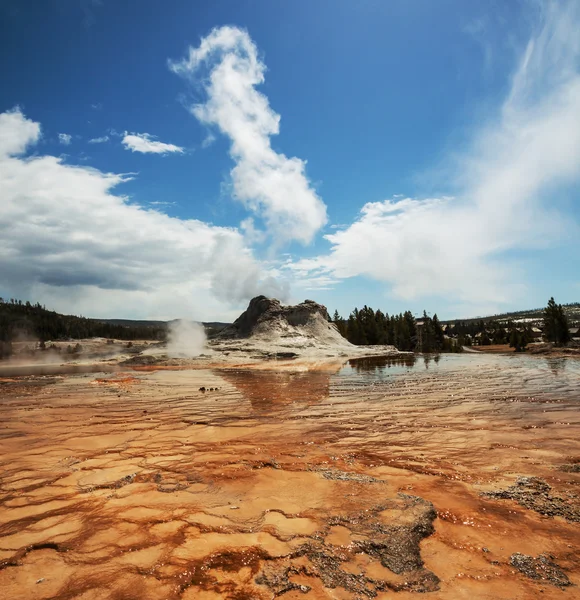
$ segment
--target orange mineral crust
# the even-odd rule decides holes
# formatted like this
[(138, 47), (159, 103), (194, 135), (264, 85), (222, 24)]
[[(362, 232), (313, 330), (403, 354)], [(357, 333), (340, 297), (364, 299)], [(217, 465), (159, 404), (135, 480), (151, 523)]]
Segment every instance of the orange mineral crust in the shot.
[(0, 382), (0, 598), (15, 599), (224, 599), (349, 600), (372, 598), (495, 599), (573, 598), (580, 583), (580, 367), (578, 359), (485, 355), (391, 359), (369, 358), (313, 364), (286, 361), (209, 369), (143, 370), (127, 368), (111, 373), (4, 374)]

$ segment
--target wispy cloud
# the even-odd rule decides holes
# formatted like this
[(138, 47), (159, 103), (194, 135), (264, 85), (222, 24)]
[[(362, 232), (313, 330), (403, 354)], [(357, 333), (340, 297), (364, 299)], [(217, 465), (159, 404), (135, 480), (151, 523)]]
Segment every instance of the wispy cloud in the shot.
[(578, 225), (558, 213), (556, 200), (558, 188), (572, 184), (580, 179), (580, 38), (577, 34), (580, 27), (580, 3), (548, 3), (541, 23), (523, 51), (511, 81), (510, 89), (493, 120), (479, 129), (467, 151), (459, 158), (448, 158), (456, 174), (449, 182), (450, 188), (458, 191), (454, 196), (428, 199), (401, 198), (365, 204), (359, 218), (346, 229), (325, 236), (332, 248), (328, 254), (291, 264), (287, 266), (300, 278), (328, 276), (340, 279), (363, 275), (388, 283), (394, 294), (407, 300), (436, 295), (474, 307), (492, 308), (517, 298), (525, 290), (526, 276), (510, 258), (510, 251), (542, 248), (578, 233)]
[(99, 102), (98, 103), (94, 103), (90, 105), (93, 110), (102, 110), (103, 106), (103, 104)]
[[(134, 315), (193, 315), (197, 318), (213, 318), (228, 311), (230, 302), (242, 302), (259, 293), (278, 295), (283, 291), (246, 245), (242, 234), (236, 229), (216, 226), (197, 220), (185, 220), (169, 216), (150, 207), (143, 207), (114, 191), (130, 177), (101, 171), (94, 168), (66, 164), (56, 156), (23, 154), (36, 145), (41, 135), (40, 124), (28, 119), (17, 109), (0, 115), (0, 186), (3, 191), (0, 212), (0, 282), (16, 296), (37, 298), (63, 310), (99, 316), (126, 314), (128, 306)], [(159, 204), (172, 201), (160, 198)]]
[(176, 205), (176, 202), (172, 201), (152, 201), (148, 203), (151, 206), (172, 206)]
[(210, 133), (208, 133), (202, 142), (202, 148), (207, 148), (213, 144), (215, 142), (216, 138), (214, 134)]
[(110, 137), (107, 135), (104, 136), (90, 139), (88, 142), (88, 143), (95, 144), (105, 143), (109, 141)]
[[(271, 136), (279, 133), (280, 116), (272, 110), (267, 97), (256, 89), (264, 80), (265, 64), (259, 60), (256, 46), (246, 31), (235, 27), (221, 27), (213, 30), (203, 39), (198, 48), (190, 48), (187, 57), (180, 61), (170, 61), (169, 66), (176, 73), (204, 87), (208, 99), (205, 103), (192, 106), (191, 111), (202, 124), (216, 127), (231, 140), (231, 155), (236, 164), (231, 173), (233, 196), (265, 221), (268, 230), (278, 242), (294, 240), (304, 243), (311, 242), (315, 234), (326, 222), (326, 207), (314, 190), (305, 173), (306, 161), (275, 152), (271, 146)], [(204, 67), (210, 74), (202, 79), (199, 73)]]
[(489, 37), (488, 31), (489, 27), (489, 23), (487, 17), (478, 17), (466, 23), (463, 27), (463, 32), (473, 39), (473, 40), (481, 49), (483, 57), (484, 72), (489, 74), (493, 61), (493, 45)]
[(155, 137), (147, 133), (135, 134), (125, 132), (122, 142), (126, 149), (134, 152), (160, 154), (177, 153), (182, 153), (186, 150), (179, 146), (173, 144), (160, 142), (155, 140)]
[(59, 132), (58, 137), (60, 144), (66, 145), (70, 145), (72, 141), (72, 136), (69, 134), (64, 133), (60, 133)]

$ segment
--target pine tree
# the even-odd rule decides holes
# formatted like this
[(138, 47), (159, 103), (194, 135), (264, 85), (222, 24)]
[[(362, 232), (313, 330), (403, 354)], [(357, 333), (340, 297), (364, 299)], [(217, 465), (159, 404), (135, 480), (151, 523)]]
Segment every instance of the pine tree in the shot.
[(375, 314), (375, 318), (377, 334), (377, 338), (376, 343), (379, 345), (383, 345), (387, 343), (387, 321), (385, 316), (379, 308)]
[(356, 309), (349, 316), (347, 324), (347, 339), (353, 344), (360, 345), (360, 328), (356, 316), (358, 314), (358, 310)]
[(424, 310), (422, 319), (423, 323), (421, 334), (421, 346), (419, 349), (420, 351), (425, 353), (434, 351), (435, 347), (435, 334), (432, 320), (427, 314)]
[(417, 330), (416, 321), (411, 312), (412, 311), (406, 311), (403, 315), (403, 320), (405, 321), (409, 336), (410, 343), (408, 349), (409, 350), (414, 350), (417, 344)]
[(432, 321), (432, 325), (434, 333), (435, 345), (435, 349), (438, 351), (442, 350), (444, 345), (444, 333), (443, 328), (436, 314), (434, 314)]
[(564, 345), (570, 341), (570, 333), (567, 318), (561, 305), (557, 304), (552, 296), (544, 310), (544, 334), (547, 340), (558, 346)]
[(515, 328), (511, 330), (510, 335), (509, 342), (509, 346), (514, 348), (517, 353), (519, 350), (520, 340), (520, 336), (518, 331)]
[(525, 331), (523, 332), (515, 328), (511, 329), (509, 345), (514, 348), (516, 352), (525, 352), (528, 341), (528, 335)]
[(332, 321), (336, 326), (339, 331), (343, 337), (347, 337), (347, 324), (343, 318), (339, 314), (336, 309), (333, 315)]

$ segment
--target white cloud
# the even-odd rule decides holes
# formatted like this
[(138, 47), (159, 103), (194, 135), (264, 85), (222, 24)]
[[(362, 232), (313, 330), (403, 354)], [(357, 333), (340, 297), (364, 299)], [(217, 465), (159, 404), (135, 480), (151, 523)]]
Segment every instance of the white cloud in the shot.
[(173, 144), (155, 141), (155, 137), (147, 133), (137, 134), (130, 134), (125, 132), (122, 142), (126, 149), (134, 152), (159, 154), (176, 153), (184, 153), (184, 148), (178, 146)]
[(455, 175), (448, 183), (459, 192), (455, 196), (422, 200), (407, 198), (368, 203), (364, 206), (358, 219), (346, 229), (325, 236), (332, 246), (329, 254), (291, 264), (287, 266), (304, 285), (311, 279), (330, 277), (341, 279), (362, 275), (388, 283), (395, 295), (407, 299), (443, 296), (448, 302), (459, 301), (465, 306), (490, 308), (515, 299), (525, 290), (526, 276), (510, 258), (509, 251), (541, 248), (578, 234), (577, 224), (558, 215), (553, 194), (562, 186), (570, 185), (580, 179), (580, 38), (577, 34), (580, 27), (580, 3), (548, 4), (543, 23), (529, 43), (515, 72), (509, 93), (500, 108), (496, 120), (482, 127), (467, 152), (453, 164)]
[(90, 139), (88, 142), (88, 143), (95, 144), (105, 143), (109, 141), (110, 137), (107, 135), (104, 136)]
[(206, 136), (202, 142), (202, 148), (207, 148), (213, 144), (216, 140), (216, 139), (215, 135), (210, 132)]
[(137, 205), (113, 191), (128, 178), (122, 175), (103, 172), (93, 168), (67, 165), (55, 156), (19, 156), (40, 139), (40, 127), (17, 109), (0, 115), (0, 186), (3, 192), (0, 208), (0, 293), (40, 301), (58, 309), (92, 316), (177, 317), (212, 319), (231, 316), (232, 302), (241, 304), (257, 293), (277, 294), (284, 290), (254, 258), (237, 229), (214, 226), (197, 220), (183, 220)]
[(249, 217), (241, 221), (240, 226), (240, 230), (243, 232), (246, 242), (251, 245), (259, 243), (263, 243), (265, 240), (265, 235), (263, 231), (259, 230), (255, 227), (254, 220), (250, 217)]
[(10, 111), (0, 114), (0, 130), (2, 134), (0, 137), (0, 158), (10, 155), (19, 155), (25, 152), (28, 146), (39, 141), (41, 134), (41, 128), (39, 124), (22, 118), (22, 113), (18, 107)]
[[(394, 295), (407, 299), (412, 299), (433, 294), (445, 295), (450, 299), (468, 302), (474, 300), (494, 303), (506, 301), (514, 290), (500, 261), (485, 261), (488, 249), (484, 224), (477, 224), (478, 211), (464, 210), (454, 197), (419, 201), (411, 199), (370, 203), (364, 205), (359, 219), (344, 230), (324, 236), (333, 245), (329, 255), (300, 261), (288, 266), (299, 280), (314, 288), (319, 281), (325, 287), (337, 280), (363, 275), (392, 284)], [(489, 232), (491, 245), (494, 232)]]
[(72, 136), (70, 134), (60, 133), (58, 135), (59, 141), (61, 144), (66, 145), (70, 145), (72, 140)]
[(188, 56), (184, 60), (168, 63), (174, 72), (193, 81), (202, 82), (198, 72), (205, 66), (209, 71), (209, 76), (202, 81), (208, 101), (192, 106), (191, 111), (202, 124), (216, 127), (231, 139), (231, 155), (236, 164), (231, 173), (234, 197), (264, 220), (269, 231), (278, 243), (294, 240), (307, 244), (327, 221), (325, 205), (315, 192), (305, 174), (305, 161), (295, 157), (289, 158), (272, 150), (270, 137), (279, 133), (280, 116), (270, 108), (267, 97), (255, 88), (264, 82), (265, 65), (258, 59), (256, 46), (246, 31), (227, 26), (215, 29), (202, 40), (198, 48), (189, 48)]
[(176, 205), (176, 202), (172, 201), (152, 201), (148, 203), (148, 204), (152, 206), (171, 206)]

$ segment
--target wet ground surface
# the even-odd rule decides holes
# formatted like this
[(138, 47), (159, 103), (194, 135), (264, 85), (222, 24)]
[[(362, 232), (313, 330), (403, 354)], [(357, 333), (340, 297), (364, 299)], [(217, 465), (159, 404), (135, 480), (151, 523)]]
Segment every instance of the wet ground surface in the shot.
[(0, 378), (0, 594), (7, 598), (64, 599), (319, 599), (414, 598), (425, 592), (429, 598), (511, 599), (571, 598), (580, 593), (580, 522), (580, 360), (472, 355), (397, 361), (361, 359), (347, 363), (329, 363), (206, 370), (129, 370), (118, 372)]

